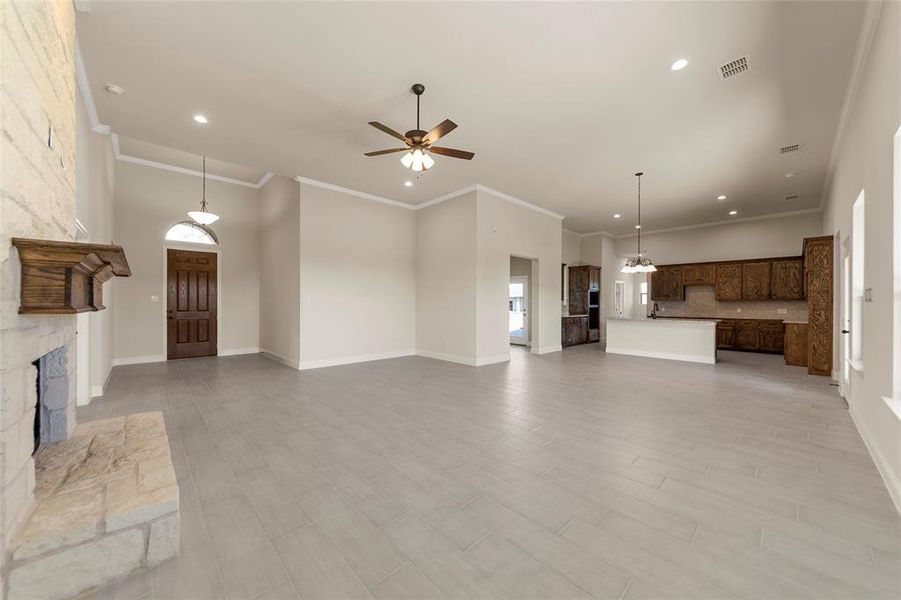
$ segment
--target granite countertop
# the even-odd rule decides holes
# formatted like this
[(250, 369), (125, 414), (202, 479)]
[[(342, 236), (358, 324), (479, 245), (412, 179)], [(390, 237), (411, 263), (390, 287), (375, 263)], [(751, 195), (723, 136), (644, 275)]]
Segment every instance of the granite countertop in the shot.
[(586, 314), (580, 314), (562, 315), (562, 317), (560, 318), (579, 317), (588, 317), (588, 316), (587, 312)]

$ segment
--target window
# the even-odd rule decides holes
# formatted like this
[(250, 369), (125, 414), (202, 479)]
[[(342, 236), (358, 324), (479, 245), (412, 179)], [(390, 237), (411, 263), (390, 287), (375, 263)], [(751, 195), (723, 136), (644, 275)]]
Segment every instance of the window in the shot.
[(165, 238), (168, 241), (172, 241), (211, 245), (218, 245), (218, 240), (215, 234), (209, 227), (190, 221), (182, 221), (171, 227), (167, 232)]
[(640, 304), (644, 306), (648, 304), (648, 284), (646, 280), (640, 284)]
[(863, 307), (865, 296), (865, 193), (862, 189), (853, 205), (852, 214), (851, 267), (851, 293), (852, 297), (851, 314), (851, 365), (858, 370), (862, 370), (863, 355), (862, 351), (863, 325)]

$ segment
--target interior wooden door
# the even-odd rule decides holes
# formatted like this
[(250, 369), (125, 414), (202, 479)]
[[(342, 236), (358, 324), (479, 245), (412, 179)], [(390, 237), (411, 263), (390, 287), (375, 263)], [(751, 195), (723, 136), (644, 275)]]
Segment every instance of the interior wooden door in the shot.
[(217, 349), (217, 253), (167, 249), (167, 358), (173, 359), (208, 356), (216, 356)]

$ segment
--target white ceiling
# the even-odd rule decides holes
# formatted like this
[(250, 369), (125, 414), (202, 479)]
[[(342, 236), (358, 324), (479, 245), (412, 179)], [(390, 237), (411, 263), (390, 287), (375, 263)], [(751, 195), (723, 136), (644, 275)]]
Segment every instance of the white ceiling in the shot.
[[(566, 216), (564, 227), (577, 231), (631, 232), (635, 214), (635, 171), (643, 170), (642, 224), (649, 230), (725, 220), (731, 208), (742, 218), (817, 207), (851, 70), (865, 5), (857, 2), (510, 3), (93, 2), (78, 18), (78, 36), (101, 121), (121, 135), (288, 176), (303, 176), (415, 204), (478, 182)], [(415, 81), (427, 85), (422, 108), (424, 130), (449, 117), (459, 125), (441, 144), (477, 153), (471, 162), (436, 156), (436, 166), (407, 189), (402, 184), (415, 174), (401, 167), (398, 154), (366, 159), (365, 151), (395, 147), (394, 139), (366, 125), (375, 119), (402, 132), (415, 126), (415, 100), (408, 90)], [(722, 82), (716, 67), (742, 55), (750, 56), (750, 71)], [(683, 56), (691, 61), (685, 71), (669, 72), (669, 63)], [(126, 88), (122, 97), (102, 91), (108, 81)], [(779, 156), (779, 147), (802, 142), (801, 152)], [(198, 111), (210, 117), (208, 126), (195, 125), (190, 118)]]

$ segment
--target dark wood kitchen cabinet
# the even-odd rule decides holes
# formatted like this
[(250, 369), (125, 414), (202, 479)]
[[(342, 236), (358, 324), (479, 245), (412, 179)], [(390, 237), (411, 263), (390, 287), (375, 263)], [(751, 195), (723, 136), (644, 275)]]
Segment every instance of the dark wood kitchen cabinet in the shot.
[(771, 278), (771, 261), (761, 261), (759, 262), (748, 262), (742, 263), (742, 300), (765, 300), (770, 298)]
[(718, 349), (732, 349), (734, 346), (735, 330), (736, 322), (733, 320), (723, 320), (716, 323), (716, 343)]
[(795, 366), (808, 367), (808, 323), (784, 323), (784, 348), (785, 364)]
[(736, 320), (736, 329), (734, 343), (734, 348), (745, 350), (757, 350), (759, 347), (759, 330), (757, 322), (753, 320), (743, 320)]
[(682, 277), (682, 268), (679, 264), (674, 266), (659, 266), (657, 271), (650, 274), (651, 280), (651, 301), (658, 301), (663, 300), (670, 301), (680, 301), (684, 300), (684, 289)]
[(776, 320), (742, 319), (728, 319), (717, 322), (716, 329), (717, 348), (763, 352), (782, 353), (785, 346), (785, 336), (782, 321)]
[(589, 337), (588, 316), (577, 316), (575, 317), (562, 317), (561, 326), (561, 344), (564, 346), (569, 346), (587, 343), (589, 342)]
[(682, 285), (689, 286), (706, 286), (715, 285), (715, 265), (712, 263), (697, 263), (695, 264), (687, 264), (682, 266)]
[(589, 265), (569, 266), (569, 299), (568, 306), (570, 314), (578, 315), (587, 314), (589, 310), (591, 292), (599, 292), (600, 288), (600, 267)]
[(800, 300), (804, 298), (803, 264), (803, 260), (799, 258), (797, 259), (777, 259), (772, 261), (772, 272), (771, 293), (773, 299), (788, 300)]
[(762, 320), (758, 322), (758, 350), (765, 352), (782, 353), (784, 350), (784, 333), (782, 321), (777, 320)]
[(742, 299), (742, 267), (741, 263), (719, 263), (715, 265), (715, 299), (721, 301), (733, 301)]

